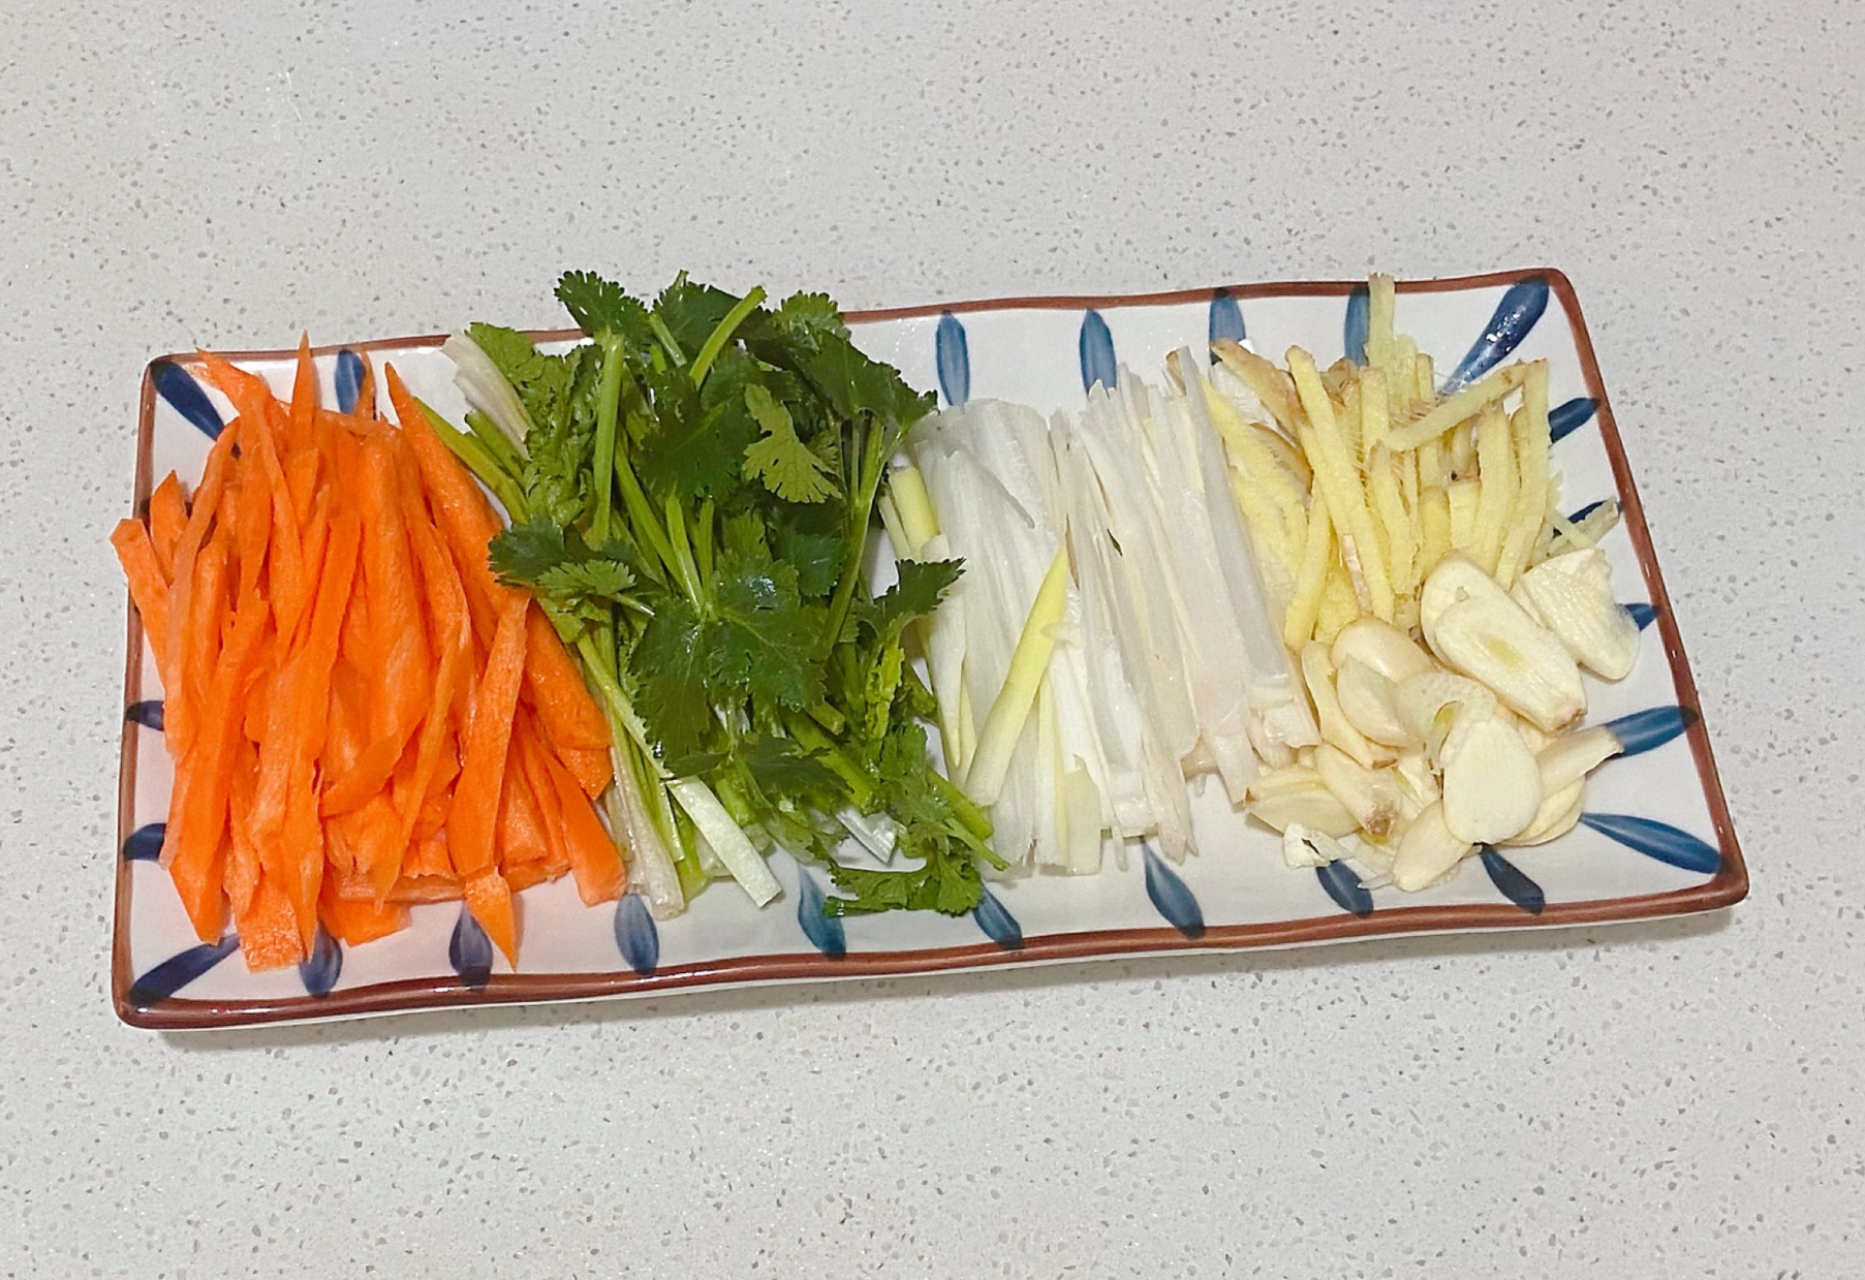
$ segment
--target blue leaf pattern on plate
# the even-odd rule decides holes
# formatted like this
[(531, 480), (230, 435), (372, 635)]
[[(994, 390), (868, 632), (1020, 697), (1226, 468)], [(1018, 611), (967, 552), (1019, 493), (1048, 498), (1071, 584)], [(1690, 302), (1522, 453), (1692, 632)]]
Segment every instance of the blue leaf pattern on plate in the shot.
[(1591, 502), (1577, 509), (1566, 518), (1571, 523), (1578, 523), (1602, 507), (1606, 500), (1602, 499)]
[(164, 730), (165, 718), (165, 703), (161, 700), (144, 700), (132, 704), (125, 710), (125, 719), (159, 732)]
[(824, 897), (820, 887), (806, 869), (798, 867), (799, 887), (797, 917), (799, 925), (814, 946), (826, 957), (833, 960), (842, 959), (846, 954), (845, 929), (841, 918), (826, 916), (823, 911)]
[(1208, 339), (1210, 343), (1226, 340), (1241, 342), (1246, 338), (1245, 322), (1237, 300), (1229, 291), (1220, 289), (1214, 293), (1210, 302), (1208, 324)]
[(1687, 871), (1711, 874), (1720, 869), (1722, 860), (1719, 850), (1693, 835), (1673, 826), (1651, 819), (1619, 814), (1583, 813), (1579, 818), (1581, 823), (1649, 857)]
[(127, 837), (122, 847), (121, 855), (124, 861), (158, 861), (165, 839), (166, 824), (162, 822), (145, 824)]
[(360, 394), (364, 368), (363, 360), (358, 353), (346, 348), (338, 353), (335, 372), (335, 387), (340, 410), (346, 414), (355, 412)]
[(1604, 725), (1622, 742), (1624, 756), (1634, 756), (1657, 748), (1686, 732), (1699, 719), (1696, 711), (1675, 705), (1651, 708), (1612, 720)]
[(949, 310), (941, 315), (935, 334), (935, 354), (937, 374), (940, 389), (949, 406), (958, 407), (968, 402), (970, 391), (970, 376), (968, 340), (964, 326)]
[(157, 965), (135, 981), (128, 994), (128, 1002), (135, 1008), (146, 1009), (168, 998), (212, 969), (239, 947), (237, 934), (228, 934), (217, 942), (194, 946)]
[(491, 972), (493, 953), (492, 943), (483, 928), (462, 904), (457, 922), (450, 939), (448, 954), (450, 964), (466, 986), (475, 990), (483, 990), (488, 984)]
[(635, 973), (644, 977), (653, 976), (658, 965), (659, 953), (658, 929), (643, 898), (637, 894), (626, 894), (619, 900), (612, 927), (618, 947), (624, 959)]
[(306, 992), (317, 999), (328, 995), (335, 986), (341, 974), (343, 963), (342, 949), (333, 937), (320, 925), (317, 931), (312, 954), (297, 967)]
[(1005, 950), (1018, 950), (1024, 945), (1021, 927), (996, 896), (987, 887), (972, 914), (975, 921), (984, 933)]
[(193, 425), (211, 439), (219, 437), (224, 425), (218, 411), (194, 377), (185, 369), (171, 360), (158, 360), (152, 367), (152, 377), (158, 395)]
[(1201, 909), (1194, 896), (1178, 875), (1157, 855), (1148, 843), (1142, 846), (1146, 892), (1159, 913), (1185, 937), (1195, 940), (1203, 936), (1206, 928)]
[(1531, 914), (1541, 914), (1546, 904), (1545, 893), (1539, 885), (1492, 847), (1484, 846), (1480, 852), (1481, 861), (1493, 884), (1514, 905)]
[(1551, 442), (1558, 442), (1591, 420), (1597, 408), (1597, 401), (1587, 397), (1578, 397), (1567, 401), (1552, 410), (1549, 415), (1550, 437)]
[(1341, 909), (1362, 917), (1369, 915), (1376, 909), (1372, 894), (1360, 884), (1360, 874), (1346, 862), (1334, 861), (1315, 868), (1318, 880), (1329, 896)]
[(1117, 384), (1117, 365), (1111, 332), (1099, 312), (1091, 309), (1086, 312), (1081, 325), (1078, 346), (1079, 360), (1084, 391), (1091, 391), (1098, 382), (1112, 392)]
[(1368, 286), (1362, 284), (1355, 287), (1348, 297), (1343, 326), (1343, 345), (1346, 358), (1358, 365), (1367, 364), (1366, 345), (1370, 324), (1370, 294)]
[(1501, 300), (1481, 335), (1441, 386), (1440, 394), (1449, 395), (1478, 380), (1516, 349), (1542, 316), (1547, 306), (1549, 291), (1546, 281), (1539, 277), (1532, 277), (1510, 287)]
[(1650, 626), (1655, 619), (1656, 613), (1655, 607), (1648, 603), (1638, 602), (1624, 604), (1641, 632)]

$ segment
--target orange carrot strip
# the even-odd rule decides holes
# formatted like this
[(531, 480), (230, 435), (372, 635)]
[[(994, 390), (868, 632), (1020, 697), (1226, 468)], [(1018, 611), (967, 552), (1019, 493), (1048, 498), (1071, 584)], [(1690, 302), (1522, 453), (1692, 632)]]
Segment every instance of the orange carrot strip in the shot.
[(247, 913), (235, 918), (241, 941), (241, 950), (249, 970), (255, 972), (283, 968), (303, 962), (306, 954), (292, 904), (284, 889), (277, 881), (262, 875)]
[(454, 874), (453, 860), (447, 839), (444, 835), (437, 833), (424, 839), (407, 850), (402, 859), (402, 874), (407, 877), (450, 876)]
[(187, 524), (188, 514), (186, 502), (178, 477), (171, 471), (150, 495), (148, 515), (149, 529), (157, 559), (162, 568), (165, 579), (172, 574), (174, 551)]
[(554, 753), (577, 781), (585, 795), (592, 799), (598, 798), (612, 779), (612, 759), (608, 750), (590, 750), (579, 748), (560, 748)]
[(250, 908), (259, 877), (259, 854), (251, 839), (250, 812), (257, 775), (257, 754), (251, 743), (236, 735), (228, 794), (230, 839), (224, 877), (225, 889), (236, 919)]
[(466, 687), (467, 667), (471, 657), (470, 619), (459, 575), (445, 551), (416, 489), (402, 487), (406, 527), (429, 607), (430, 643), (439, 656), (427, 715), (417, 737), (415, 768), (401, 809), (404, 845), (412, 838), (447, 745), (453, 734), (455, 713)]
[(503, 780), (496, 838), (496, 860), (498, 867), (548, 858), (553, 850), (544, 831), (540, 807), (531, 790), (526, 776), (510, 752)]
[[(359, 521), (347, 511), (333, 519), (324, 570), (313, 609), (310, 631), (303, 644), (286, 659), (270, 696), (266, 728), (260, 744), (260, 772), (254, 807), (254, 831), (263, 853), (274, 851), (285, 820), (286, 803), (296, 761), (302, 753), (314, 759), (321, 754), (328, 707), (330, 674), (335, 662), (340, 624), (353, 584), (360, 533)], [(285, 882), (284, 863), (267, 860), (266, 870)]]
[[(225, 588), (229, 548), (217, 529), (214, 537), (195, 558), (188, 600), (190, 614), (180, 647), (170, 661), (177, 688), (165, 687), (165, 700), (172, 704), (178, 695), (188, 708), (201, 708), (201, 723), (203, 727), (213, 720), (216, 708), (206, 700), (214, 665), (220, 650), (222, 619), (226, 611)], [(170, 601), (172, 633), (176, 589), (172, 588)], [(192, 736), (182, 748), (183, 756), (193, 741)]]
[(316, 912), (326, 861), (325, 834), (317, 813), (315, 786), (315, 758), (302, 754), (294, 763), (282, 837), (286, 844), (285, 861), (297, 872), (297, 882), (286, 886), (293, 903), (303, 944), (307, 955), (315, 945)]
[(461, 770), (449, 819), (449, 837), (456, 869), (470, 878), (494, 866), (495, 840), (500, 790), (521, 683), (526, 639), (524, 621), (528, 600), (521, 596), (503, 611), (474, 703)]
[(405, 906), (347, 899), (333, 891), (333, 882), (326, 882), (326, 891), (319, 903), (319, 917), (332, 937), (348, 945), (356, 945), (388, 936), (408, 926), (409, 912)]
[(617, 848), (573, 777), (561, 764), (546, 754), (543, 761), (552, 778), (561, 809), (566, 851), (582, 899), (587, 906), (617, 898), (626, 884), (626, 871)]
[(114, 528), (110, 539), (121, 564), (144, 631), (154, 653), (158, 673), (166, 692), (173, 684), (174, 676), (168, 650), (170, 590), (160, 566), (158, 554), (144, 525), (136, 519), (124, 519)]
[(449, 874), (429, 876), (405, 876), (396, 882), (385, 901), (392, 904), (413, 904), (460, 900), (463, 895), (462, 883), (457, 876)]
[(163, 857), (198, 936), (205, 942), (219, 938), (224, 918), (223, 897), (231, 813), (230, 803), (239, 739), (240, 714), (233, 704), (258, 649), (268, 618), (263, 599), (254, 594), (242, 603), (231, 641), (214, 674), (206, 705), (216, 710), (202, 722), (199, 736), (190, 751), (178, 761)]
[(158, 648), (166, 651), (175, 670), (173, 683), (165, 683), (165, 738), (171, 753), (178, 757), (186, 752), (192, 741), (197, 705), (189, 700), (180, 671), (180, 659), (188, 634), (196, 557), (217, 511), (230, 466), (233, 447), (240, 436), (240, 423), (236, 420), (223, 430), (208, 454), (201, 482), (196, 489), (190, 515), (173, 555), (166, 644)]
[(538, 884), (556, 880), (569, 870), (569, 864), (563, 860), (539, 859), (513, 864), (502, 871), (511, 893), (517, 894)]
[(387, 738), (376, 740), (360, 751), (339, 771), (333, 770), (335, 780), (323, 792), (320, 798), (320, 812), (327, 817), (348, 813), (358, 809), (380, 793), (389, 783), (402, 754), (402, 744)]
[(509, 962), (516, 966), (517, 926), (513, 901), (509, 885), (497, 871), (489, 868), (465, 880), (464, 891), (468, 909)]
[(396, 459), (399, 437), (382, 434), (365, 441), (361, 452), (357, 500), (363, 516), (363, 584), (369, 612), (369, 624), (381, 656), (372, 706), (371, 733), (375, 738), (393, 741), (393, 756), (420, 723), (432, 697), (432, 667), (400, 489)]
[(540, 608), (533, 607), (527, 617), (528, 641), (526, 668), (526, 691), (553, 746), (601, 750), (605, 755), (612, 743), (605, 718), (589, 692), (576, 665)]
[(518, 591), (498, 583), (489, 566), (486, 547), (503, 525), (471, 475), (439, 439), (391, 365), (384, 367), (387, 383), (406, 440), (421, 471), (436, 520), (460, 569), (477, 627), (485, 633), (514, 598), (524, 598)]
[(372, 421), (378, 417), (376, 401), (377, 397), (376, 381), (372, 362), (367, 352), (359, 352), (363, 371), (360, 379), (355, 409), (355, 416)]
[(298, 350), (290, 409), (290, 433), (287, 438), (294, 450), (309, 450), (314, 442), (314, 429), (318, 403), (319, 383), (307, 334), (302, 334)]
[(535, 718), (522, 707), (514, 731), (514, 764), (523, 774), (537, 806), (550, 856), (568, 865), (567, 850), (563, 831), (561, 803), (551, 776), (544, 762), (547, 749), (542, 742)]

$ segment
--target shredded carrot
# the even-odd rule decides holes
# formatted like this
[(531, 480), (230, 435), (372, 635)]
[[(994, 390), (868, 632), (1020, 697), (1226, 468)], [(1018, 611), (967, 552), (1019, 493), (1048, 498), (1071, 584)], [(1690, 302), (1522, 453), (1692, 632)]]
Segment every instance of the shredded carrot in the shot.
[(187, 524), (188, 514), (185, 497), (177, 477), (171, 472), (151, 493), (148, 511), (148, 524), (156, 556), (165, 580), (172, 572), (174, 551)]
[(476, 876), (494, 866), (495, 838), (500, 791), (522, 677), (525, 638), (524, 617), (529, 601), (519, 596), (502, 612), (484, 675), (475, 698), (460, 774), (448, 823), (455, 867), (463, 876)]
[(393, 369), (383, 371), (400, 426), (376, 417), (374, 370), (366, 358), (355, 413), (324, 409), (307, 337), (300, 342), (290, 398), (282, 401), (263, 379), (207, 351), (199, 354), (207, 379), (233, 402), (235, 415), (213, 446), (191, 500), (173, 473), (151, 492), (146, 520), (124, 520), (110, 534), (162, 679), (175, 772), (162, 859), (195, 933), (217, 940), (231, 917), (249, 968), (260, 971), (303, 962), (321, 927), (346, 946), (364, 944), (407, 926), (411, 904), (461, 900), (508, 960), (517, 962), (517, 892), (570, 873), (585, 903), (613, 900), (626, 884), (622, 860), (590, 801), (610, 782), (609, 728), (556, 631), (526, 595), (496, 581), (486, 554), (500, 517), (429, 424)]

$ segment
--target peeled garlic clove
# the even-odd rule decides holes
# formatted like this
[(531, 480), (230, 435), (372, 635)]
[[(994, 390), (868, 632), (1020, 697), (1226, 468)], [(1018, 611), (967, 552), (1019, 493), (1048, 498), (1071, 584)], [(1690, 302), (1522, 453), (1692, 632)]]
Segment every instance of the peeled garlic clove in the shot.
[(1619, 680), (1628, 675), (1636, 661), (1641, 640), (1637, 623), (1613, 595), (1610, 566), (1603, 551), (1591, 548), (1555, 556), (1524, 575), (1520, 584), (1544, 624), (1562, 642), (1575, 660), (1605, 680)]
[(1393, 625), (1374, 618), (1361, 618), (1347, 625), (1334, 640), (1330, 653), (1331, 664), (1338, 670), (1344, 670), (1350, 660), (1358, 660), (1393, 683), (1433, 670), (1435, 665), (1427, 654), (1403, 631)]
[(1401, 814), (1402, 799), (1397, 779), (1389, 770), (1368, 770), (1338, 748), (1323, 744), (1316, 752), (1317, 771), (1324, 786), (1355, 819), (1360, 827), (1375, 835), (1386, 835)]
[(1550, 736), (1544, 733), (1536, 726), (1506, 708), (1502, 708), (1500, 713), (1522, 740), (1532, 754), (1537, 754), (1553, 740)]
[(1390, 752), (1378, 751), (1346, 717), (1339, 703), (1334, 682), (1334, 674), (1326, 646), (1318, 642), (1309, 642), (1302, 650), (1300, 660), (1303, 676), (1315, 707), (1317, 720), (1323, 740), (1336, 746), (1368, 768), (1374, 767), (1383, 757), (1390, 759)]
[(1428, 578), (1421, 599), (1427, 643), (1448, 667), (1486, 686), (1496, 697), (1547, 733), (1560, 732), (1585, 714), (1585, 695), (1573, 657), (1551, 631), (1537, 624), (1500, 586), (1471, 561), (1459, 557), (1446, 559)]
[(1545, 794), (1532, 821), (1517, 835), (1501, 843), (1511, 846), (1526, 846), (1544, 844), (1564, 834), (1576, 826), (1583, 807), (1584, 783), (1577, 781), (1568, 786)]
[(1323, 832), (1309, 829), (1298, 823), (1291, 823), (1283, 832), (1282, 848), (1285, 864), (1292, 869), (1314, 868), (1347, 858), (1351, 851), (1337, 839)]
[(1603, 726), (1595, 726), (1568, 733), (1552, 740), (1536, 754), (1544, 792), (1563, 790), (1585, 778), (1598, 765), (1622, 752), (1623, 745), (1610, 729)]
[(1457, 838), (1473, 843), (1495, 843), (1516, 836), (1533, 820), (1543, 796), (1540, 767), (1517, 733), (1501, 717), (1463, 715), (1457, 720), (1443, 746), (1443, 813), (1445, 824)]
[(1442, 803), (1429, 807), (1412, 822), (1399, 846), (1391, 868), (1392, 883), (1404, 891), (1415, 891), (1428, 887), (1454, 868), (1458, 862), (1474, 850), (1475, 845), (1454, 835), (1446, 824)]
[(1394, 682), (1356, 657), (1350, 657), (1338, 669), (1335, 680), (1335, 692), (1342, 712), (1346, 719), (1368, 739), (1382, 744), (1399, 747), (1418, 745), (1419, 740), (1406, 729), (1398, 714)]
[(1245, 811), (1276, 830), (1285, 832), (1292, 824), (1338, 838), (1353, 834), (1359, 827), (1358, 822), (1325, 787), (1317, 786), (1308, 789), (1281, 792), (1248, 801)]
[(1465, 714), (1493, 718), (1498, 710), (1495, 696), (1484, 686), (1469, 678), (1435, 670), (1402, 681), (1396, 688), (1396, 704), (1402, 725), (1418, 741), (1425, 743), (1434, 755), (1457, 717)]

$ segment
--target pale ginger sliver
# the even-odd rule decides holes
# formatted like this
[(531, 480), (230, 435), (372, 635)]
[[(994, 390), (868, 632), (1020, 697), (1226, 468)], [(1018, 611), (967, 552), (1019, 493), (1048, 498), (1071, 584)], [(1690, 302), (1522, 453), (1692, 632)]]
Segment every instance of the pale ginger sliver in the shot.
[(1435, 484), (1421, 492), (1420, 501), (1421, 533), (1419, 558), (1417, 568), (1418, 578), (1421, 583), (1451, 549), (1453, 526), (1448, 492), (1443, 486)]
[(1383, 372), (1389, 366), (1394, 340), (1394, 325), (1396, 306), (1396, 287), (1393, 277), (1388, 274), (1376, 273), (1369, 277), (1368, 320), (1365, 355), (1368, 365)]
[(1515, 510), (1520, 487), (1520, 479), (1515, 457), (1510, 422), (1499, 407), (1491, 405), (1478, 420), (1477, 445), (1480, 488), (1472, 553), (1484, 570), (1495, 576), (1509, 520)]
[(1288, 362), (1308, 421), (1300, 440), (1315, 472), (1317, 492), (1326, 494), (1331, 519), (1353, 537), (1374, 615), (1389, 622), (1393, 614), (1393, 595), (1389, 577), (1379, 551), (1372, 516), (1366, 505), (1362, 484), (1311, 356), (1299, 347), (1289, 349)]
[(1412, 520), (1404, 501), (1395, 459), (1381, 444), (1375, 444), (1368, 458), (1367, 487), (1384, 533), (1384, 540), (1395, 597), (1413, 594), (1416, 587), (1416, 547), (1413, 541)]
[(1325, 494), (1318, 487), (1313, 494), (1307, 517), (1307, 526), (1302, 558), (1294, 592), (1284, 620), (1283, 633), (1286, 647), (1296, 651), (1313, 636), (1333, 546), (1332, 522)]
[(1499, 402), (1520, 385), (1524, 376), (1524, 366), (1516, 364), (1497, 371), (1437, 404), (1415, 423), (1396, 429), (1388, 436), (1387, 443), (1395, 452), (1416, 448), (1468, 420), (1489, 404)]

